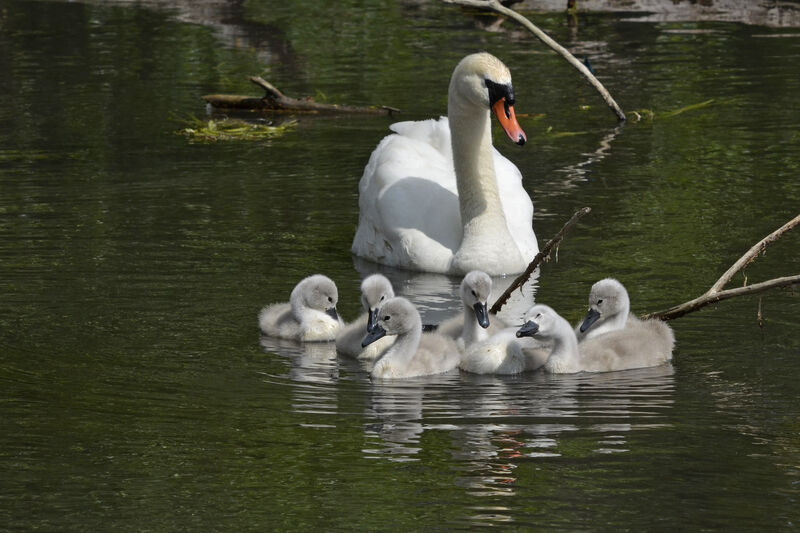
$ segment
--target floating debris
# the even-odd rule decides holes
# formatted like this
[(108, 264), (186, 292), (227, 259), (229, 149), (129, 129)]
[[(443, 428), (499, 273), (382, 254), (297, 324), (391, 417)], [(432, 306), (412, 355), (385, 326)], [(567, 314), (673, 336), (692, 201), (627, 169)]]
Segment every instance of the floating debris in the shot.
[(254, 141), (270, 139), (281, 136), (296, 127), (298, 121), (294, 120), (285, 121), (279, 124), (267, 123), (257, 123), (228, 118), (203, 120), (194, 118), (183, 121), (188, 125), (178, 132), (196, 142), (241, 141)]

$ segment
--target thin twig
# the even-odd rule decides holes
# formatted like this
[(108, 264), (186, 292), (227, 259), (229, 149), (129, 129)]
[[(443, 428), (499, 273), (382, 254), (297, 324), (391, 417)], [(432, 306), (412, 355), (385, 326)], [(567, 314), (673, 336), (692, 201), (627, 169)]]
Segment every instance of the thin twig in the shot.
[(666, 321), (677, 318), (702, 308), (713, 303), (739, 296), (760, 293), (773, 288), (786, 287), (791, 285), (800, 284), (800, 275), (796, 275), (772, 279), (759, 283), (726, 290), (722, 290), (725, 285), (730, 282), (734, 275), (753, 261), (765, 250), (767, 245), (775, 241), (788, 231), (800, 224), (800, 214), (781, 227), (765, 237), (753, 246), (743, 255), (702, 295), (694, 299), (665, 310), (647, 314), (642, 316), (643, 319), (656, 318)]
[(760, 293), (773, 288), (786, 287), (796, 284), (800, 284), (800, 275), (783, 277), (771, 279), (767, 281), (746, 286), (720, 291), (713, 293), (708, 292), (699, 297), (666, 310), (648, 314), (641, 316), (642, 320), (656, 318), (665, 321), (671, 320), (685, 315), (717, 302), (740, 296), (749, 295)]
[(544, 246), (529, 264), (525, 271), (517, 277), (499, 298), (495, 302), (490, 309), (490, 313), (497, 314), (508, 300), (513, 292), (524, 284), (530, 277), (533, 272), (544, 260), (548, 258), (553, 248), (557, 246), (563, 239), (567, 230), (581, 218), (592, 210), (588, 207), (585, 207), (575, 213), (571, 218), (551, 240), (547, 242)]
[(721, 290), (732, 278), (735, 274), (756, 259), (759, 254), (763, 253), (767, 245), (777, 240), (786, 232), (792, 229), (800, 223), (800, 213), (798, 215), (778, 229), (771, 233), (756, 244), (734, 263), (718, 280), (711, 288), (708, 292), (716, 292)]
[(505, 7), (496, 0), (444, 0), (449, 3), (490, 10), (513, 19), (524, 26), (540, 40), (559, 54), (583, 75), (600, 94), (612, 111), (620, 121), (626, 121), (626, 115), (602, 84), (583, 63), (576, 59), (573, 55), (525, 17), (513, 10)]

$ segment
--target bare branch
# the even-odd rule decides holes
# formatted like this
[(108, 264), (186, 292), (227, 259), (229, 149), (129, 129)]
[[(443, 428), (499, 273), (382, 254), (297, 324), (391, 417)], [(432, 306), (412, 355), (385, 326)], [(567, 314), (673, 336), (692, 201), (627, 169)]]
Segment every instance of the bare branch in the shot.
[(730, 282), (733, 276), (754, 260), (765, 250), (767, 245), (777, 240), (785, 233), (800, 224), (800, 213), (791, 220), (765, 237), (753, 246), (743, 255), (702, 295), (694, 299), (665, 310), (643, 315), (641, 319), (656, 318), (666, 321), (677, 318), (713, 303), (739, 296), (755, 294), (774, 288), (800, 284), (800, 275), (796, 275), (772, 279), (758, 283), (730, 289), (722, 290), (725, 285)]
[(270, 83), (258, 76), (253, 76), (248, 79), (253, 83), (265, 90), (267, 94), (272, 98), (277, 99), (283, 98), (286, 96), (284, 94)]
[(771, 233), (756, 244), (729, 268), (718, 280), (711, 288), (709, 292), (716, 292), (721, 290), (732, 278), (735, 274), (757, 258), (765, 250), (767, 245), (777, 240), (786, 232), (800, 224), (800, 213), (798, 215), (778, 229)]
[(514, 291), (519, 288), (529, 279), (533, 272), (542, 262), (548, 258), (553, 248), (557, 246), (563, 239), (567, 230), (581, 218), (592, 210), (588, 207), (585, 207), (575, 213), (571, 218), (551, 240), (547, 242), (544, 246), (529, 264), (525, 271), (517, 277), (499, 298), (495, 302), (490, 309), (490, 313), (494, 314), (498, 313)]
[(445, 2), (470, 7), (487, 9), (511, 18), (524, 26), (540, 40), (559, 54), (583, 75), (600, 94), (604, 100), (620, 121), (626, 121), (626, 115), (602, 84), (589, 70), (583, 63), (576, 59), (573, 55), (525, 17), (513, 10), (505, 7), (496, 0), (445, 0)]
[(800, 275), (791, 276), (771, 279), (767, 281), (747, 286), (740, 287), (712, 293), (710, 291), (699, 297), (666, 310), (647, 314), (640, 317), (644, 319), (656, 318), (665, 321), (671, 320), (700, 309), (714, 303), (735, 297), (760, 293), (773, 288), (786, 287), (791, 285), (800, 284)]

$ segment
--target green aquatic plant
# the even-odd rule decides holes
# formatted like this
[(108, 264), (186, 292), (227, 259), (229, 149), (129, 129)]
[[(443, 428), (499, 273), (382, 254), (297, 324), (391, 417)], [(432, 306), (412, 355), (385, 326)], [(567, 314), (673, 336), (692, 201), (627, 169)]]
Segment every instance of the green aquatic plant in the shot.
[(236, 141), (254, 141), (270, 139), (281, 136), (295, 128), (297, 124), (296, 120), (285, 121), (279, 124), (250, 122), (242, 120), (225, 118), (216, 120), (210, 119), (206, 121), (195, 118), (191, 118), (183, 121), (187, 125), (178, 132), (193, 141), (201, 142)]
[(710, 99), (699, 103), (689, 105), (675, 110), (658, 113), (649, 109), (640, 109), (628, 112), (627, 117), (631, 122), (650, 121), (657, 119), (671, 118), (686, 112), (692, 111), (708, 107), (716, 103), (716, 99)]

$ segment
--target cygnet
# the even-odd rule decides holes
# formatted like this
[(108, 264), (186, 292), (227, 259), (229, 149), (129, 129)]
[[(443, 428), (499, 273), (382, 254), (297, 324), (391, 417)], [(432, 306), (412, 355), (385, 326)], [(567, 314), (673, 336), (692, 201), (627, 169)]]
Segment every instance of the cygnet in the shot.
[(394, 337), (385, 337), (364, 348), (361, 344), (366, 333), (373, 330), (377, 322), (379, 306), (388, 300), (394, 297), (394, 291), (390, 281), (384, 276), (380, 274), (372, 274), (364, 279), (361, 284), (361, 303), (366, 312), (343, 328), (336, 337), (336, 349), (341, 354), (363, 360), (373, 360), (385, 351), (394, 341)]
[(371, 378), (386, 379), (409, 378), (447, 372), (456, 368), (461, 360), (457, 345), (452, 338), (433, 332), (423, 334), (420, 315), (414, 306), (405, 298), (396, 297), (387, 301), (380, 307), (377, 323), (372, 332), (368, 333), (361, 344), (365, 347), (387, 335), (396, 336), (395, 341), (376, 361), (371, 372)]
[(481, 271), (475, 270), (466, 274), (460, 285), (460, 295), (464, 306), (462, 315), (449, 318), (440, 324), (436, 331), (441, 334), (454, 338), (462, 352), (473, 343), (487, 339), (493, 334), (498, 333), (504, 329), (505, 324), (495, 316), (490, 319), (488, 311), (488, 301), (492, 287), (492, 277)]
[(621, 330), (613, 331), (597, 337), (585, 340), (579, 345), (573, 329), (568, 322), (551, 308), (542, 304), (537, 304), (530, 309), (526, 315), (527, 321), (515, 334), (519, 337), (533, 336), (533, 338), (554, 343), (552, 350), (543, 367), (545, 371), (553, 373), (598, 372), (605, 372), (650, 367), (665, 364), (671, 360), (674, 343), (674, 335), (670, 327), (658, 320), (638, 321), (638, 324), (628, 326)]
[(279, 303), (268, 305), (260, 311), (258, 319), (261, 332), (269, 336), (300, 341), (328, 341), (333, 340), (343, 324), (337, 313), (338, 292), (335, 283), (324, 275), (316, 274), (302, 280), (292, 289), (289, 303)]

